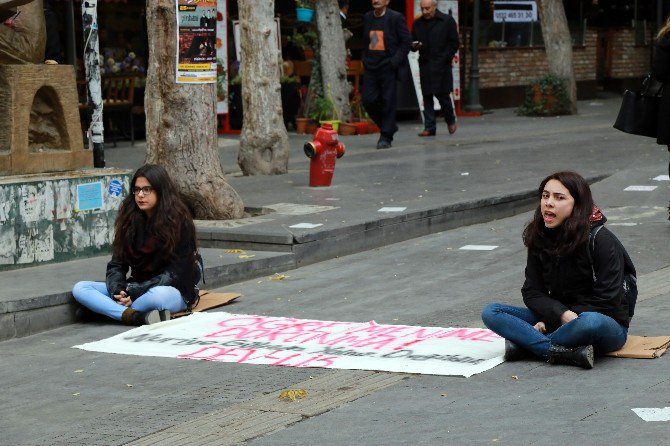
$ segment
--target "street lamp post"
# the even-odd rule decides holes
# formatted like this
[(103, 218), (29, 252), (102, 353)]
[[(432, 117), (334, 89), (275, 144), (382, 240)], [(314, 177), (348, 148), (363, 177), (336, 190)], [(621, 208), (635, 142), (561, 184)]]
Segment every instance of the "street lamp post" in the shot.
[(478, 54), (479, 32), (480, 0), (474, 0), (473, 15), (473, 25), (471, 42), (472, 54), (468, 90), (468, 101), (464, 108), (467, 113), (483, 113), (483, 108), (480, 103), (479, 90), (479, 69)]

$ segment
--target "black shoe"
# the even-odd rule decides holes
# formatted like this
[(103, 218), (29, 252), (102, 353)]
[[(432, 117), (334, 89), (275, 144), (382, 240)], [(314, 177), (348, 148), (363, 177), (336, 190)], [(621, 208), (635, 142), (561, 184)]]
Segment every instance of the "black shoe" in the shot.
[(535, 356), (528, 351), (518, 346), (512, 342), (506, 339), (505, 342), (505, 348), (504, 361), (510, 362), (533, 358)]
[(392, 142), (384, 138), (380, 138), (377, 144), (376, 148), (379, 149), (387, 149), (392, 147)]
[(548, 353), (549, 355), (548, 362), (552, 364), (556, 364), (573, 365), (581, 367), (585, 369), (592, 369), (594, 366), (594, 350), (592, 345), (573, 348), (568, 348), (557, 345), (551, 345)]

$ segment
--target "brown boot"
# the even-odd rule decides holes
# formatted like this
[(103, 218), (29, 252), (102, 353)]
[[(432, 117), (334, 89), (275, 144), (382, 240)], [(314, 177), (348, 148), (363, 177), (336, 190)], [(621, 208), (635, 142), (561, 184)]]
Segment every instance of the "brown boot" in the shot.
[(136, 326), (147, 325), (156, 323), (161, 322), (160, 312), (157, 310), (152, 310), (148, 312), (142, 312), (135, 310), (131, 308), (127, 308), (122, 314), (122, 322), (126, 325), (132, 326)]

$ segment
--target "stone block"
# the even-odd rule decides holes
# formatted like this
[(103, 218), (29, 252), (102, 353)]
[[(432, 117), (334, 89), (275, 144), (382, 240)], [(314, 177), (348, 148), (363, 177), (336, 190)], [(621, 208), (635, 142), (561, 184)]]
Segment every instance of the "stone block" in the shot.
[(0, 65), (0, 175), (12, 175), (73, 170), (84, 167), (92, 167), (93, 162), (92, 152), (84, 149), (80, 123), (74, 67), (69, 65)]

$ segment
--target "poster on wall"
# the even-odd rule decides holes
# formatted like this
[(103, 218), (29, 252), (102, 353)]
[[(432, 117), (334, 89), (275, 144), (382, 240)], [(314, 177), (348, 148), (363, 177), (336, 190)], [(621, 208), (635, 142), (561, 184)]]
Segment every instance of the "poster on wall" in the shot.
[(206, 1), (201, 1), (194, 3), (190, 0), (178, 0), (176, 4), (177, 12), (177, 60), (176, 83), (213, 83), (217, 82), (216, 43), (217, 8), (216, 0)]
[(217, 114), (225, 114), (229, 112), (228, 105), (228, 69), (227, 62), (228, 58), (227, 43), (227, 1), (217, 1), (216, 28), (216, 53), (217, 75), (216, 87), (217, 95)]
[[(420, 110), (423, 111), (424, 106), (420, 83), (420, 74), (418, 62), (418, 52), (410, 52), (408, 56), (412, 75), (413, 82), (416, 92)], [(452, 100), (460, 101), (461, 97), (460, 66), (460, 51), (458, 51), (454, 57), (452, 64), (453, 87)], [(437, 7), (438, 10), (453, 17), (457, 25), (459, 24), (458, 7), (458, 0), (437, 0)], [(421, 16), (420, 0), (414, 0), (414, 18)], [(436, 98), (434, 98), (434, 110), (440, 110), (440, 105)]]

